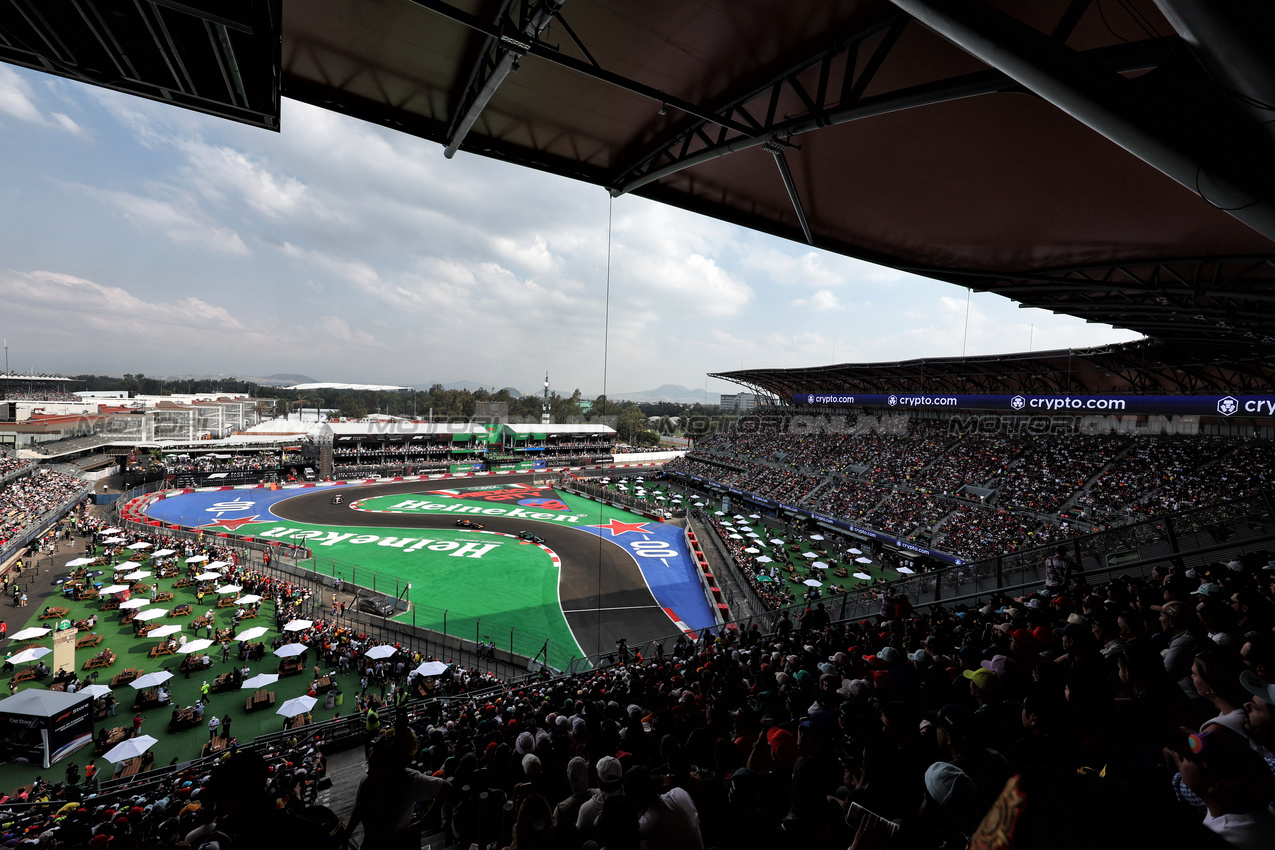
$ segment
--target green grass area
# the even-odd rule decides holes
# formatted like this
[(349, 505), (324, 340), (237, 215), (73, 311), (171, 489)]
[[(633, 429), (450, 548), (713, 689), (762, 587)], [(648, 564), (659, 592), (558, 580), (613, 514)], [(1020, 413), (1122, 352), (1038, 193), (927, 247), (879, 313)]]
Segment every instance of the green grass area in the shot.
[[(46, 604), (69, 608), (68, 617), (76, 621), (100, 611), (95, 632), (104, 638), (99, 648), (77, 650), (76, 665), (83, 677), (83, 662), (107, 646), (119, 655), (113, 667), (101, 668), (98, 683), (107, 685), (113, 676), (127, 667), (139, 667), (147, 673), (166, 669), (175, 674), (170, 682), (174, 703), (185, 706), (196, 702), (204, 676), (192, 674), (188, 680), (179, 671), (183, 655), (173, 655), (152, 659), (147, 653), (161, 641), (134, 638), (131, 625), (121, 624), (119, 611), (101, 612), (99, 601), (72, 601), (56, 595), (45, 600), (32, 598), (26, 609), (10, 608), (2, 613), (11, 634), (29, 626), (52, 626), (52, 622), (38, 619)], [(145, 711), (142, 731), (159, 739), (153, 748), (156, 766), (197, 757), (209, 736), (206, 726), (169, 734), (170, 706)], [(247, 714), (244, 707), (247, 692), (212, 694), (207, 711), (232, 718), (232, 734), (242, 742), (251, 741), (255, 736), (282, 729), (284, 720), (269, 709)], [(16, 764), (0, 764), (0, 788), (7, 791), (30, 782), (37, 775), (60, 782), (68, 762), (73, 761), (83, 767), (93, 756), (89, 746), (49, 769)], [(128, 685), (115, 689), (118, 716), (98, 722), (95, 727), (131, 726), (136, 690)], [(358, 686), (358, 677), (350, 673), (338, 681), (347, 698), (343, 707), (324, 710), (322, 698), (312, 713), (315, 723), (330, 719), (337, 713), (350, 714)], [(276, 693), (277, 703), (305, 693), (312, 678), (308, 675), (287, 676), (268, 688)], [(195, 588), (172, 588), (176, 578), (159, 580), (159, 590), (173, 592), (174, 600), (154, 607), (170, 608), (183, 602), (196, 606)], [(265, 602), (256, 620), (244, 620), (241, 630), (260, 624), (270, 631), (262, 640), (268, 645), (276, 636), (273, 603)], [(190, 617), (158, 619), (157, 624), (181, 624), (189, 640), (205, 636), (189, 630), (190, 621), (216, 605), (215, 597), (205, 596), (204, 607), (195, 607)], [(233, 644), (229, 663), (222, 664), (218, 647), (210, 649), (214, 662), (207, 676), (209, 681), (238, 663)], [(264, 658), (248, 664), (254, 674), (275, 671), (279, 660), (268, 653)], [(216, 628), (229, 627), (233, 606), (215, 611)], [(21, 645), (51, 646), (51, 636)], [(99, 758), (98, 766), (108, 778), (113, 766)], [(21, 685), (19, 689), (48, 687), (38, 682)], [(111, 581), (109, 572), (95, 581)], [(19, 648), (10, 640), (8, 648), (16, 653)], [(7, 693), (8, 673), (3, 680)], [(51, 664), (52, 654), (43, 659)]]

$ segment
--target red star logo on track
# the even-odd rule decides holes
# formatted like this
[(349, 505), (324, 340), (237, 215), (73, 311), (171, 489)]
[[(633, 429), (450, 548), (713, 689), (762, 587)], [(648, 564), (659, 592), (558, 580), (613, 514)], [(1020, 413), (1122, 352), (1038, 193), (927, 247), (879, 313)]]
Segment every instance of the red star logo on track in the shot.
[(208, 523), (199, 527), (206, 528), (220, 527), (230, 531), (237, 531), (241, 526), (259, 521), (257, 515), (235, 519), (223, 519)]
[(603, 525), (591, 526), (600, 529), (605, 529), (610, 531), (613, 538), (627, 532), (648, 533), (644, 527), (648, 524), (644, 522), (634, 523), (626, 523), (616, 519), (612, 519), (607, 524)]

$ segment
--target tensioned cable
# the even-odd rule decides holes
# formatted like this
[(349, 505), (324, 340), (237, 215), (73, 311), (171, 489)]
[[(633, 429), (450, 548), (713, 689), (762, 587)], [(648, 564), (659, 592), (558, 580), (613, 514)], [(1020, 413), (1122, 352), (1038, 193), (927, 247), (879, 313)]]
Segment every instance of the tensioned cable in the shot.
[[(609, 346), (609, 306), (612, 242), (612, 222), (614, 198), (608, 192), (608, 215), (604, 313), (604, 339), (602, 393), (604, 404), (602, 415), (606, 415), (606, 404), (610, 402), (607, 396), (607, 377)], [(595, 636), (595, 645), (598, 653), (602, 653), (600, 632), (602, 615), (602, 576), (603, 546), (602, 531), (599, 527), (598, 533), (597, 578), (598, 607)], [(599, 526), (603, 525), (604, 515), (604, 503), (599, 499), (598, 504), (599, 515), (598, 522)]]

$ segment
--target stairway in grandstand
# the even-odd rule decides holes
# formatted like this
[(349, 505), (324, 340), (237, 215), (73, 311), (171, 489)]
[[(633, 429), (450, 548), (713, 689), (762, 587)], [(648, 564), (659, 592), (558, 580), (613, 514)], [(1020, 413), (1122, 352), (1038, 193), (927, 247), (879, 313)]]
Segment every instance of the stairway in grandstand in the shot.
[[(834, 484), (834, 476), (827, 474), (822, 480), (798, 501), (798, 504), (813, 506), (818, 503), (814, 500), (817, 493), (827, 487)], [(819, 474), (813, 472), (810, 474)]]

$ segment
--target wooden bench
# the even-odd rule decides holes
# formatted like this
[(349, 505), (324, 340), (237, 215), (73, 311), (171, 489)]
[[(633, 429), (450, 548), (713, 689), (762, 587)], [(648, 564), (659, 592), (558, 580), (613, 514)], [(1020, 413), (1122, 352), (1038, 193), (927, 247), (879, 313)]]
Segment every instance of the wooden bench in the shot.
[(193, 578), (185, 577), (177, 580), (173, 585), (174, 588), (181, 588), (193, 586), (197, 583)]
[(117, 655), (109, 650), (106, 650), (106, 655), (101, 654), (95, 655), (86, 660), (83, 669), (90, 670), (104, 667), (108, 667), (114, 664), (117, 659)]
[(207, 615), (205, 615), (195, 619), (190, 623), (189, 627), (192, 632), (197, 632), (202, 629), (206, 628), (207, 625), (211, 624), (215, 621)]
[(232, 641), (234, 636), (234, 629), (230, 628), (224, 628), (216, 630), (214, 640), (215, 642), (228, 643)]
[[(124, 761), (125, 768), (120, 775), (121, 779), (133, 776), (143, 771), (142, 762), (142, 756)], [(149, 770), (149, 765), (146, 769)]]
[(192, 608), (190, 604), (180, 604), (169, 611), (168, 616), (173, 617), (189, 616), (192, 612)]
[(127, 738), (129, 730), (123, 727), (116, 727), (108, 731), (106, 738), (95, 738), (94, 753), (100, 755), (113, 747)]
[(152, 631), (159, 626), (153, 622), (146, 622), (135, 630), (135, 637), (140, 638), (144, 638)]
[(102, 605), (100, 610), (106, 611), (117, 610), (120, 604), (119, 600), (112, 598), (108, 598)]
[(154, 603), (171, 602), (174, 597), (173, 593), (169, 592), (159, 592), (152, 601)]
[(102, 640), (102, 636), (95, 633), (91, 633), (76, 637), (76, 649), (95, 647), (99, 645)]
[(17, 672), (12, 678), (13, 684), (22, 684), (28, 682), (37, 680), (38, 676), (34, 668), (28, 667)]
[(159, 568), (156, 574), (158, 578), (170, 578), (179, 575), (179, 568), (175, 565), (166, 565)]
[(239, 620), (255, 619), (258, 617), (258, 613), (256, 609), (245, 609), (239, 616)]
[(196, 715), (193, 709), (182, 709), (177, 712), (176, 716), (170, 718), (168, 729), (171, 732), (182, 731), (190, 728), (194, 728), (202, 725), (202, 719)]
[(175, 654), (176, 648), (168, 642), (152, 647), (148, 654), (150, 658), (156, 658)]
[(304, 668), (299, 657), (282, 659), (277, 669), (278, 675), (282, 677), (297, 674), (303, 672)]
[(245, 704), (245, 711), (251, 712), (260, 708), (273, 707), (276, 701), (275, 692), (269, 692), (262, 690), (254, 693), (247, 698)]
[(216, 606), (218, 609), (235, 606), (236, 602), (232, 599), (230, 594), (224, 594), (219, 597)]
[(210, 691), (216, 693), (241, 689), (242, 683), (242, 678), (236, 679), (233, 673), (227, 672), (216, 677), (210, 686)]
[(59, 619), (65, 617), (68, 612), (68, 608), (56, 607), (48, 607), (40, 616), (39, 620)]
[(110, 687), (113, 688), (128, 684), (140, 676), (142, 671), (138, 668), (128, 668), (115, 676), (110, 683)]

